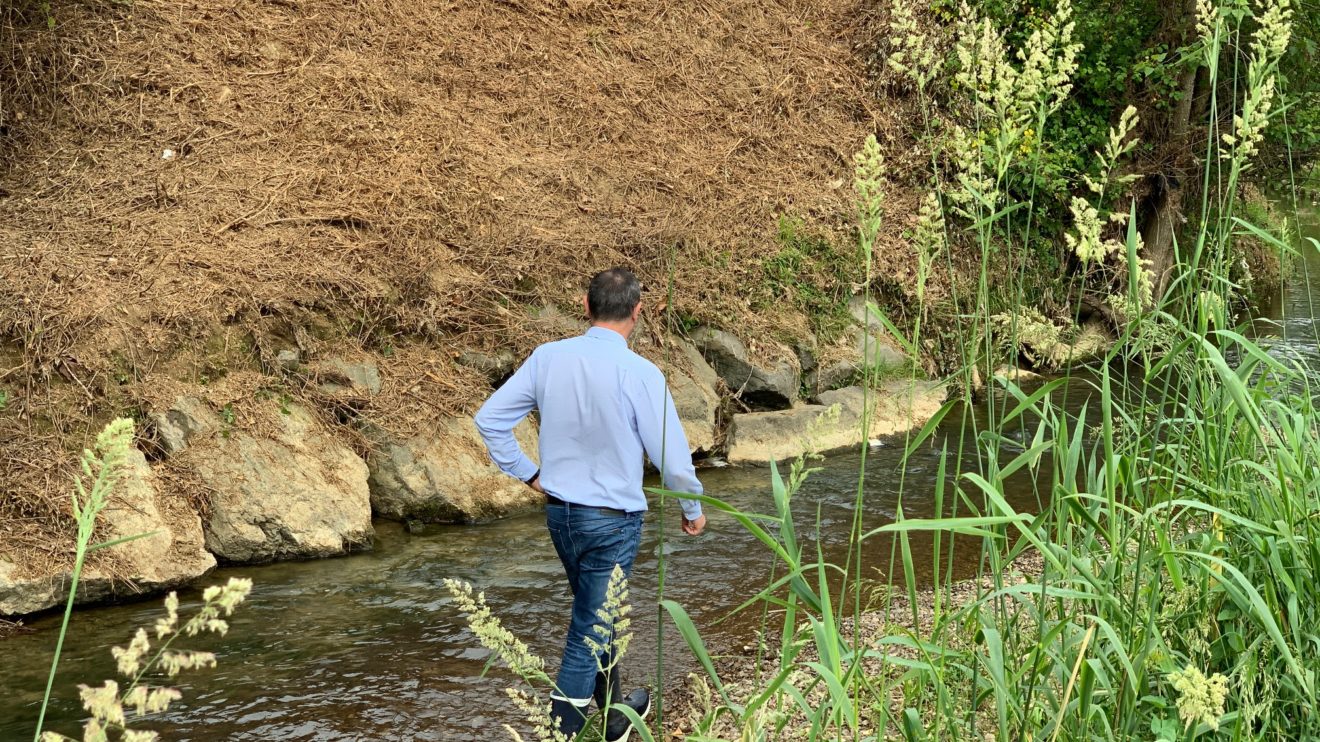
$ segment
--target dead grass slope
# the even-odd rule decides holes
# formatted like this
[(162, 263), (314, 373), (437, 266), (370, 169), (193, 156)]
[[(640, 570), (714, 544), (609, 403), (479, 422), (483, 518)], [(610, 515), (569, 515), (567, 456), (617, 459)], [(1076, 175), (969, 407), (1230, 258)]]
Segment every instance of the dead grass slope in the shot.
[(202, 383), (238, 367), (268, 371), (277, 343), (295, 343), (309, 353), (369, 353), (412, 393), (399, 402), (454, 412), (484, 393), (449, 360), (457, 347), (527, 347), (550, 333), (529, 317), (528, 307), (570, 302), (592, 272), (619, 262), (636, 267), (659, 304), (671, 254), (677, 273), (677, 308), (755, 336), (803, 321), (789, 312), (751, 313), (748, 292), (763, 280), (757, 260), (774, 251), (775, 214), (790, 213), (845, 236), (851, 213), (851, 154), (882, 118), (857, 53), (860, 0), (458, 0), (434, 3), (393, 0), (105, 1), (54, 4), (55, 28), (47, 31), (36, 6), (10, 5), (0, 17), (0, 386), (9, 396), (0, 418), (0, 540), (37, 545), (65, 527), (63, 462), (109, 415), (135, 411), (172, 383)]

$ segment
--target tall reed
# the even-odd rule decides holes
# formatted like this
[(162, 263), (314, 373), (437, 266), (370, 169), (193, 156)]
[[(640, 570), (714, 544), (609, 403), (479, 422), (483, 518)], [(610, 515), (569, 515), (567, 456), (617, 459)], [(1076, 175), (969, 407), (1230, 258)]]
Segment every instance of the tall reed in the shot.
[[(1125, 113), (1098, 158), (1100, 177), (1079, 184), (1069, 245), (1083, 269), (1070, 288), (1110, 286), (1110, 303), (1125, 323), (1122, 337), (1090, 369), (1075, 368), (1076, 339), (1055, 328), (1064, 375), (1029, 389), (989, 371), (1005, 349), (1013, 359), (1040, 329), (1020, 316), (993, 317), (988, 274), (998, 251), (1019, 249), (1035, 204), (1011, 202), (1003, 183), (1014, 168), (1034, 166), (1018, 144), (1028, 128), (1039, 133), (1067, 90), (1076, 52), (1066, 0), (1018, 54), (987, 19), (969, 18), (954, 44), (959, 80), (973, 98), (950, 139), (951, 176), (938, 155), (932, 159), (935, 190), (917, 233), (922, 285), (931, 266), (950, 265), (950, 242), (970, 241), (980, 249), (980, 276), (966, 315), (964, 370), (954, 382), (966, 391), (908, 441), (908, 452), (933, 443), (945, 452), (933, 493), (902, 493), (895, 521), (867, 531), (855, 521), (848, 561), (836, 566), (799, 539), (790, 504), (807, 471), (799, 460), (785, 479), (772, 469), (773, 512), (753, 515), (706, 496), (706, 506), (740, 522), (776, 558), (776, 577), (746, 605), (773, 605), (778, 640), (755, 684), (727, 685), (681, 605), (663, 604), (704, 667), (710, 696), (691, 738), (1122, 739), (1303, 739), (1320, 735), (1315, 698), (1320, 658), (1320, 446), (1311, 369), (1273, 354), (1269, 344), (1230, 324), (1235, 288), (1228, 278), (1235, 233), (1250, 232), (1286, 254), (1290, 247), (1231, 212), (1236, 192), (1274, 107), (1277, 60), (1289, 41), (1287, 0), (1260, 2), (1249, 34), (1239, 12), (1200, 4), (1201, 49), (1217, 87), (1219, 50), (1225, 42), (1249, 50), (1233, 129), (1215, 133), (1206, 162), (1201, 221), (1181, 242), (1169, 288), (1158, 297), (1130, 205), (1112, 202), (1118, 161), (1132, 148), (1133, 113)], [(884, 535), (894, 545), (887, 579), (868, 615), (842, 609), (838, 584), (860, 596), (863, 544)], [(909, 70), (922, 95), (932, 79), (930, 45), (896, 1), (897, 70)], [(879, 212), (878, 153), (870, 142), (859, 157), (862, 248), (866, 256)], [(980, 577), (967, 591), (950, 584), (950, 551), (939, 546), (954, 537), (981, 543)], [(938, 517), (918, 519), (903, 516), (902, 497), (935, 497)], [(1036, 492), (1039, 511), (1022, 512), (1011, 504), (1014, 486)], [(912, 577), (920, 559), (931, 559), (935, 585), (920, 589)], [(909, 537), (920, 531), (935, 535), (933, 554), (917, 554)], [(970, 401), (981, 379), (991, 384), (979, 415)]]

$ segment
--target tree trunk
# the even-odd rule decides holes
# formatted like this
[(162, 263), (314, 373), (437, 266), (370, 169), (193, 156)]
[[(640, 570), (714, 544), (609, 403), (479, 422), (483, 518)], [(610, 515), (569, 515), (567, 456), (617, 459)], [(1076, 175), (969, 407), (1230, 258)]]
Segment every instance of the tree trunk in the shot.
[(1182, 199), (1181, 188), (1176, 181), (1161, 173), (1155, 173), (1147, 177), (1151, 191), (1143, 201), (1142, 218), (1138, 225), (1144, 246), (1143, 257), (1152, 262), (1149, 268), (1155, 277), (1153, 297), (1157, 302), (1163, 294), (1175, 263), (1174, 239), (1176, 229), (1184, 220), (1181, 209)]

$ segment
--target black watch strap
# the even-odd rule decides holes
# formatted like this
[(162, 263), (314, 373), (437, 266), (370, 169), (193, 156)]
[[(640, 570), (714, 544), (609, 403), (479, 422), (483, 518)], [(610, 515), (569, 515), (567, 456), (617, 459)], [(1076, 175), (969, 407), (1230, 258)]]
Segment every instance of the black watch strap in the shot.
[(536, 481), (539, 476), (541, 472), (539, 467), (536, 472), (528, 479), (524, 480), (524, 484), (528, 485), (530, 486), (532, 482)]

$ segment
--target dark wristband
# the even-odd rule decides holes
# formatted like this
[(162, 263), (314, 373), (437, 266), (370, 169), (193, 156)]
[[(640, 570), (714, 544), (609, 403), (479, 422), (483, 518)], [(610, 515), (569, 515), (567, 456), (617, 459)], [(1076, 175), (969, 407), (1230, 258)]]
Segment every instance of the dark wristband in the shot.
[(539, 468), (538, 469), (533, 475), (533, 476), (525, 480), (524, 479), (524, 484), (530, 486), (532, 482), (536, 481), (539, 476), (541, 472)]

